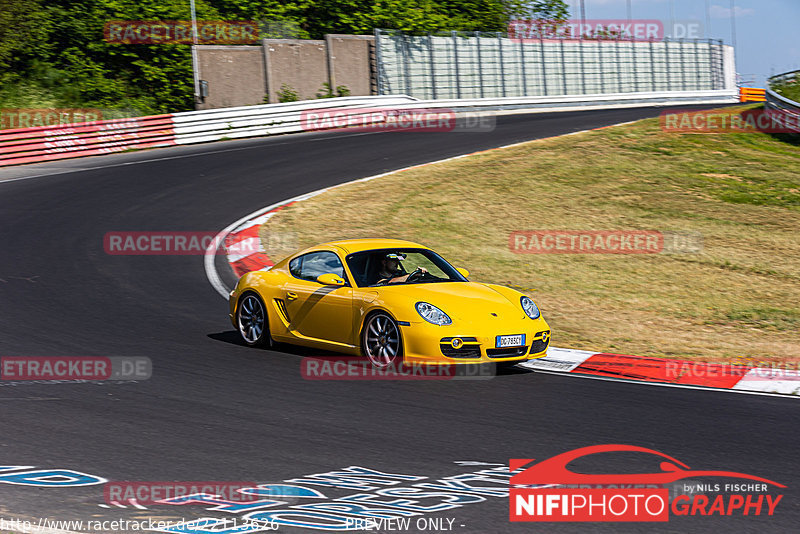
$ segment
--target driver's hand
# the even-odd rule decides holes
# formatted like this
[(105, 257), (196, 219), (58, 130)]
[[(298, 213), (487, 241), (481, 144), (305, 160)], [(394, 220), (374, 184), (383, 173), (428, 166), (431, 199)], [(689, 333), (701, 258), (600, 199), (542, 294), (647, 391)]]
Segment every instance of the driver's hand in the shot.
[(419, 267), (417, 270), (421, 272), (426, 274), (428, 273), (427, 269), (423, 267)]

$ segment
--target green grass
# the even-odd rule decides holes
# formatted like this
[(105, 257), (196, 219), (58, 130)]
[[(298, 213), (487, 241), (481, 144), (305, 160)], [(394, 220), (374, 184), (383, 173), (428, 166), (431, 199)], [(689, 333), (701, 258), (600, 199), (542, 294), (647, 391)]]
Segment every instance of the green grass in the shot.
[[(662, 131), (656, 118), (628, 125), (541, 141), (397, 173), (373, 181), (340, 187), (278, 212), (262, 231), (292, 230), (300, 247), (339, 238), (360, 237), (397, 237), (426, 243), (458, 266), (469, 268), (473, 280), (498, 283), (530, 291), (553, 328), (554, 346), (656, 356), (673, 356), (713, 361), (800, 360), (800, 147), (762, 133), (684, 134)], [(699, 253), (642, 255), (516, 254), (509, 249), (509, 234), (515, 230), (602, 230), (635, 229), (701, 234), (704, 245)], [(270, 256), (282, 257), (292, 250), (270, 250)]]
[(777, 93), (789, 99), (800, 103), (800, 75), (796, 75), (793, 83), (783, 83), (774, 85), (773, 88)]

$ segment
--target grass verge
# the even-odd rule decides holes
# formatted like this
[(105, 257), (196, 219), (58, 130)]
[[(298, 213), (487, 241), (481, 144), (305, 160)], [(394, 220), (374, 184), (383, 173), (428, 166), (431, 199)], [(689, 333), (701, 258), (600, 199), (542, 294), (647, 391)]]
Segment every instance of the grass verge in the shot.
[[(761, 133), (685, 134), (662, 132), (657, 118), (626, 125), (540, 141), (393, 174), (373, 181), (344, 186), (281, 210), (260, 229), (265, 244), (271, 232), (296, 232), (298, 245), (303, 247), (338, 238), (383, 237), (410, 239), (431, 246), (454, 264), (470, 269), (472, 280), (505, 284), (531, 293), (553, 328), (553, 346), (652, 356), (663, 356), (720, 362), (795, 362), (800, 360), (800, 147)], [(704, 247), (700, 253), (611, 255), (589, 254), (515, 254), (509, 248), (509, 235), (516, 230), (651, 230), (701, 233)], [(276, 259), (293, 251), (272, 249)]]

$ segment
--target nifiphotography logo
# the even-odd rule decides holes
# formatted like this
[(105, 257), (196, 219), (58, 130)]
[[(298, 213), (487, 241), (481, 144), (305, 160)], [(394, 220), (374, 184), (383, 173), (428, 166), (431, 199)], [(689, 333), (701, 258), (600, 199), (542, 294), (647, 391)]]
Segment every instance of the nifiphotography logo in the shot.
[[(609, 444), (579, 448), (533, 464), (534, 459), (510, 459), (509, 469), (514, 474), (510, 479), (510, 522), (667, 522), (671, 516), (772, 516), (784, 495), (769, 493), (771, 487), (786, 488), (782, 484), (765, 478), (737, 472), (714, 470), (694, 470), (680, 461), (659, 451), (631, 445)], [(660, 472), (625, 474), (584, 474), (571, 471), (567, 466), (572, 462), (593, 454), (621, 452), (651, 454), (660, 460)], [(736, 482), (678, 484), (677, 495), (665, 485), (697, 477), (721, 477), (740, 480)]]

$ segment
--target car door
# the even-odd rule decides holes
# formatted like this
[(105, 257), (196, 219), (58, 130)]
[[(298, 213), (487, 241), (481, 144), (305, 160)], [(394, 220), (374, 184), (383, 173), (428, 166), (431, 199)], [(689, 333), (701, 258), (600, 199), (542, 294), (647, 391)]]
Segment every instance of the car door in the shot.
[(318, 275), (332, 273), (347, 280), (342, 263), (337, 254), (331, 251), (316, 251), (295, 258), (290, 262), (289, 269), (291, 275), (284, 286), (286, 311), (290, 322), (289, 329), (303, 337), (349, 345), (353, 345), (352, 336), (353, 321), (352, 314), (353, 289), (349, 282), (344, 286), (336, 286), (324, 285), (316, 281)]

